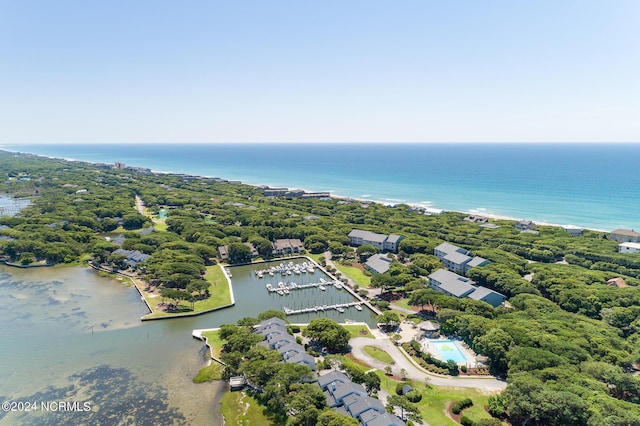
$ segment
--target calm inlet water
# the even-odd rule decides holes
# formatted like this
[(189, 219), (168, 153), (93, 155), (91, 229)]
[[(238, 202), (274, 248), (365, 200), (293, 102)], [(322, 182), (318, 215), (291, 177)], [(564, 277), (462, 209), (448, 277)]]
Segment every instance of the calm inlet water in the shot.
[[(257, 266), (232, 267), (236, 305), (231, 308), (196, 317), (142, 323), (139, 319), (147, 310), (136, 290), (116, 280), (97, 276), (92, 270), (81, 267), (18, 269), (0, 265), (0, 401), (12, 400), (45, 402), (64, 401), (90, 402), (91, 412), (41, 413), (0, 413), (0, 425), (28, 424), (41, 425), (94, 424), (124, 424), (155, 425), (174, 424), (217, 425), (222, 423), (218, 410), (219, 384), (193, 384), (191, 380), (205, 364), (204, 344), (190, 336), (193, 329), (216, 327), (270, 309), (352, 301), (353, 297), (344, 291), (328, 286), (325, 292), (318, 290), (300, 290), (287, 296), (269, 295), (265, 287), (270, 277), (259, 278), (252, 272)], [(374, 323), (376, 317), (366, 309), (360, 312), (350, 307), (344, 314), (333, 311), (322, 314), (338, 321), (349, 319)], [(316, 269), (315, 274), (295, 275), (288, 278), (299, 283), (310, 282), (326, 276)], [(291, 322), (307, 322), (316, 315), (290, 316)], [(284, 278), (276, 275), (271, 281), (275, 284)]]
[[(276, 272), (273, 277), (265, 273), (262, 279), (255, 275), (255, 271), (279, 265), (280, 261), (234, 267), (230, 268), (236, 302), (235, 308), (231, 309), (228, 315), (237, 319), (247, 316), (254, 316), (258, 313), (270, 309), (281, 310), (285, 307), (293, 309), (300, 309), (317, 306), (347, 303), (356, 301), (356, 299), (344, 289), (337, 289), (332, 285), (325, 286), (325, 291), (315, 288), (291, 290), (289, 295), (280, 296), (276, 293), (267, 291), (266, 284), (270, 283), (275, 286), (280, 282), (288, 283), (292, 281), (298, 284), (319, 283), (321, 278), (330, 281), (330, 277), (319, 269), (315, 269), (315, 273), (303, 273), (282, 276), (280, 272)], [(376, 327), (376, 315), (363, 305), (363, 311), (357, 311), (354, 307), (346, 308), (344, 314), (332, 309), (322, 312), (294, 315), (287, 317), (291, 323), (308, 323), (311, 319), (319, 317), (326, 317), (338, 322), (349, 320), (368, 323), (372, 327)], [(302, 260), (297, 260), (292, 263), (302, 263)]]

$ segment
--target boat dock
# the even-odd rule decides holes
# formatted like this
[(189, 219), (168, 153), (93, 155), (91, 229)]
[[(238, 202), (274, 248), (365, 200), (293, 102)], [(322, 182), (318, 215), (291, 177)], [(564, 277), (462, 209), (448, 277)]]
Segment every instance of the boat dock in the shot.
[(287, 307), (282, 308), (286, 315), (292, 315), (331, 310), (336, 310), (339, 312), (344, 312), (344, 309), (347, 308), (354, 307), (359, 310), (362, 310), (362, 302), (349, 302), (347, 303), (336, 304), (330, 305), (319, 305), (311, 307), (299, 309), (291, 309)]
[(312, 288), (318, 288), (321, 290), (325, 290), (327, 286), (333, 286), (337, 288), (342, 288), (335, 285), (340, 283), (326, 281), (320, 281), (322, 282), (317, 282), (305, 284), (298, 284), (294, 282), (285, 283), (281, 282), (277, 284), (266, 284), (266, 290), (272, 293), (280, 291), (281, 292), (285, 290), (291, 291), (292, 290), (302, 290)]

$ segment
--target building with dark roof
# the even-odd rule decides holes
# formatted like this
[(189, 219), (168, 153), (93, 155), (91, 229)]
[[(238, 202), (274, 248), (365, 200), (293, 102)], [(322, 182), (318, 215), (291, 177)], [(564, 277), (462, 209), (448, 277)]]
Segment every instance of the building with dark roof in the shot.
[(474, 281), (444, 269), (439, 269), (428, 276), (429, 287), (439, 291), (447, 295), (459, 298), (469, 298), (486, 302), (495, 307), (500, 306), (507, 297), (483, 286), (476, 286)]
[(405, 422), (398, 417), (394, 415), (387, 413), (380, 413), (374, 410), (370, 410), (361, 414), (360, 419), (364, 426), (406, 426)]
[(278, 255), (289, 254), (296, 254), (300, 253), (305, 249), (304, 245), (300, 239), (277, 239), (273, 244), (273, 252)]
[(444, 242), (437, 246), (434, 250), (434, 255), (442, 261), (445, 267), (451, 271), (465, 274), (473, 267), (486, 265), (492, 262), (478, 256), (472, 257), (471, 252), (463, 248)]
[(373, 410), (381, 413), (385, 413), (385, 406), (379, 399), (368, 396), (362, 396), (356, 393), (347, 396), (342, 400), (347, 410), (352, 417), (357, 418), (366, 411)]
[(354, 229), (348, 234), (351, 241), (351, 245), (358, 246), (369, 244), (376, 247), (381, 251), (388, 251), (396, 253), (400, 242), (404, 237), (392, 234), (390, 235), (379, 234), (369, 231)]
[(393, 259), (389, 259), (386, 255), (379, 254), (375, 254), (370, 257), (369, 258), (364, 265), (364, 267), (374, 274), (379, 274), (387, 272)]
[(467, 297), (474, 300), (484, 301), (484, 302), (488, 303), (494, 307), (498, 307), (503, 303), (507, 296), (482, 286), (478, 286), (475, 291), (468, 295)]

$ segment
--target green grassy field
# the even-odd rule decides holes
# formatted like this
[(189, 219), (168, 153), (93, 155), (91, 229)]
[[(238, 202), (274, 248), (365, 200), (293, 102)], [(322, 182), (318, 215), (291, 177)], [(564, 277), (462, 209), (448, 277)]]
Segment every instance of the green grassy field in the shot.
[(361, 337), (374, 338), (370, 330), (367, 325), (351, 324), (343, 325), (343, 327), (348, 330), (351, 338), (357, 337)]
[(256, 400), (244, 392), (226, 392), (222, 399), (220, 412), (224, 417), (226, 425), (261, 426), (274, 424), (272, 420), (263, 413), (264, 408), (260, 406)]
[(214, 330), (210, 331), (207, 331), (202, 334), (207, 340), (208, 345), (211, 347), (211, 352), (216, 358), (220, 358), (221, 349), (223, 345), (223, 341), (219, 336), (219, 330)]
[(335, 261), (336, 268), (343, 274), (352, 280), (361, 287), (366, 288), (370, 285), (371, 278), (365, 275), (361, 269), (351, 266), (342, 265)]
[(222, 380), (222, 372), (224, 367), (220, 364), (214, 361), (212, 361), (210, 365), (201, 369), (196, 377), (192, 378), (194, 383), (201, 383), (216, 380)]
[[(454, 426), (459, 424), (449, 418), (446, 414), (451, 406), (457, 402), (467, 398), (472, 400), (474, 405), (462, 411), (463, 415), (468, 417), (476, 422), (482, 419), (487, 419), (492, 417), (483, 409), (488, 403), (489, 395), (486, 395), (475, 389), (459, 388), (437, 387), (432, 386), (428, 387), (423, 383), (415, 382), (409, 382), (413, 388), (421, 392), (423, 396), (422, 400), (417, 404), (423, 419), (428, 422), (431, 426)], [(395, 395), (395, 385), (400, 382), (387, 376), (379, 370), (375, 372), (381, 379), (381, 387), (390, 393)]]
[(371, 356), (380, 361), (389, 364), (394, 364), (395, 362), (391, 356), (385, 351), (374, 346), (364, 346), (364, 351)]
[(206, 267), (205, 279), (210, 283), (209, 290), (211, 296), (205, 300), (195, 302), (195, 312), (211, 309), (227, 305), (231, 303), (231, 289), (223, 273), (220, 264)]
[[(210, 284), (209, 289), (210, 297), (204, 300), (196, 301), (191, 310), (191, 303), (183, 301), (178, 304), (178, 309), (173, 312), (168, 312), (156, 311), (155, 307), (162, 299), (158, 296), (153, 296), (146, 292), (142, 291), (144, 298), (154, 311), (143, 318), (155, 318), (177, 316), (177, 314), (194, 314), (225, 306), (231, 304), (231, 289), (219, 265), (208, 266), (204, 277)], [(145, 288), (140, 285), (141, 289)]]

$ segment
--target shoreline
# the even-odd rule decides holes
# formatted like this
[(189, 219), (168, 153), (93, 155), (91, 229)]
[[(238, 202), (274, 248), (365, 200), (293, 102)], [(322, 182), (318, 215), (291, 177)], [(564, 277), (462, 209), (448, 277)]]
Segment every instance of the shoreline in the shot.
[[(340, 200), (347, 200), (391, 206), (403, 204), (417, 208), (431, 208), (445, 212), (450, 212), (471, 215), (483, 216), (490, 219), (511, 221), (530, 220), (540, 226), (562, 227), (567, 226), (577, 226), (583, 229), (598, 232), (611, 232), (609, 230), (588, 226), (569, 224), (561, 224), (535, 220), (531, 217), (527, 218), (519, 218), (506, 215), (485, 212), (480, 209), (459, 210), (441, 209), (434, 206), (434, 201), (413, 202), (402, 199), (378, 199), (373, 196), (364, 198), (362, 197), (336, 194), (334, 190), (322, 189), (310, 189), (302, 187), (287, 186), (288, 189), (297, 189), (307, 192), (329, 192), (330, 198)], [(256, 188), (262, 186), (279, 187), (280, 185), (273, 183), (259, 183), (247, 182), (241, 177), (235, 179), (227, 177), (217, 177), (201, 174), (194, 174), (185, 172), (158, 170), (147, 168), (155, 175), (181, 175), (198, 178), (213, 179), (222, 179), (232, 182), (241, 182), (241, 184)], [(42, 158), (84, 163), (93, 165), (104, 164), (100, 162), (53, 156), (8, 149), (5, 147), (0, 147), (0, 151), (5, 151), (15, 154), (33, 156)], [(132, 163), (131, 167), (148, 168), (143, 165), (133, 165)]]

